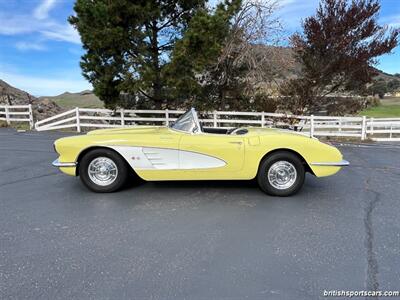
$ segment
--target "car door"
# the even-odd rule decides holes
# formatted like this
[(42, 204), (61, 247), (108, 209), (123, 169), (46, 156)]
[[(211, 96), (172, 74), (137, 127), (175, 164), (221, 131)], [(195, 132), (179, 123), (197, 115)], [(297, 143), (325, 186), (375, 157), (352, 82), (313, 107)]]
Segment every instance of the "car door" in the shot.
[(243, 167), (245, 148), (244, 138), (239, 136), (231, 135), (199, 133), (201, 134), (188, 134), (190, 133), (182, 135), (179, 146), (180, 154), (180, 169), (191, 171), (207, 170), (207, 172), (231, 172), (240, 171)]
[[(110, 148), (112, 148), (122, 155), (135, 171), (144, 170), (152, 171), (163, 170), (170, 170), (179, 169), (179, 142), (181, 137), (181, 133), (170, 130), (166, 128), (161, 128), (146, 132), (145, 129), (142, 133), (138, 132), (135, 134), (127, 134), (124, 142), (118, 142), (119, 145), (110, 145)], [(113, 144), (116, 142), (112, 141)]]

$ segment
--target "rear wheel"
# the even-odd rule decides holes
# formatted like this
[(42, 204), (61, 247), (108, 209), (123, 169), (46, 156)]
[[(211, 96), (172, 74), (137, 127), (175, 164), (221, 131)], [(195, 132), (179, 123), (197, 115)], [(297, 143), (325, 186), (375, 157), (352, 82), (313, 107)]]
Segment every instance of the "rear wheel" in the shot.
[(263, 159), (260, 165), (257, 177), (257, 180), (260, 187), (265, 193), (275, 196), (289, 196), (298, 192), (304, 183), (305, 175), (305, 169), (301, 160), (293, 153), (286, 151), (280, 151), (272, 154)]
[(124, 185), (128, 177), (129, 169), (124, 159), (120, 155), (109, 149), (95, 149), (85, 154), (79, 162), (79, 173), (81, 180), (86, 187), (95, 192), (102, 192), (104, 193), (117, 191)]

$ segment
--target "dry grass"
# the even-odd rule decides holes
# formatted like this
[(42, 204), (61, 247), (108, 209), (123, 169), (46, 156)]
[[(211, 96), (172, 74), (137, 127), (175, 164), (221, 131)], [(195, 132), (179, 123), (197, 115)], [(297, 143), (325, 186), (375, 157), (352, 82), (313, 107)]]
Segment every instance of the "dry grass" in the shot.
[(28, 122), (11, 122), (11, 123), (9, 126), (6, 121), (1, 120), (0, 123), (0, 128), (10, 127), (11, 128), (15, 128), (17, 130), (30, 130), (30, 127)]

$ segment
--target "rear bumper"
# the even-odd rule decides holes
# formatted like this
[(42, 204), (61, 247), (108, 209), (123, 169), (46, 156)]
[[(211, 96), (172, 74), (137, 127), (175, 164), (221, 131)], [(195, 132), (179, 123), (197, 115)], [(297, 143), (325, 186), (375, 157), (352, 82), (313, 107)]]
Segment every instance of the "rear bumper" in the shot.
[(52, 164), (55, 167), (61, 167), (59, 168), (66, 167), (76, 167), (77, 163), (75, 162), (59, 162), (59, 160), (57, 159), (53, 161)]
[(349, 166), (350, 164), (348, 161), (344, 160), (343, 160), (339, 162), (320, 162), (310, 163), (310, 165), (315, 166), (319, 166), (336, 167), (340, 167)]

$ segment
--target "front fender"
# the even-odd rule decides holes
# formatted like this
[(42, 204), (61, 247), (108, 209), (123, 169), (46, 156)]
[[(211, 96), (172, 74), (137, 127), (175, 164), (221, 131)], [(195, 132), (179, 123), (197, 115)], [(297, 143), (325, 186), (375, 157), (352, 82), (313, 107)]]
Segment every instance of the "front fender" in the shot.
[[(279, 150), (288, 150), (296, 153), (303, 158), (315, 176), (320, 177), (329, 176), (338, 172), (341, 168), (340, 163), (343, 159), (341, 152), (336, 148), (330, 145), (320, 142), (319, 140), (302, 136), (288, 135), (284, 135), (280, 136), (266, 136), (262, 137), (260, 147), (264, 150), (259, 156), (257, 160), (257, 168), (263, 158), (271, 152)], [(323, 164), (325, 163), (332, 163), (330, 164)]]

